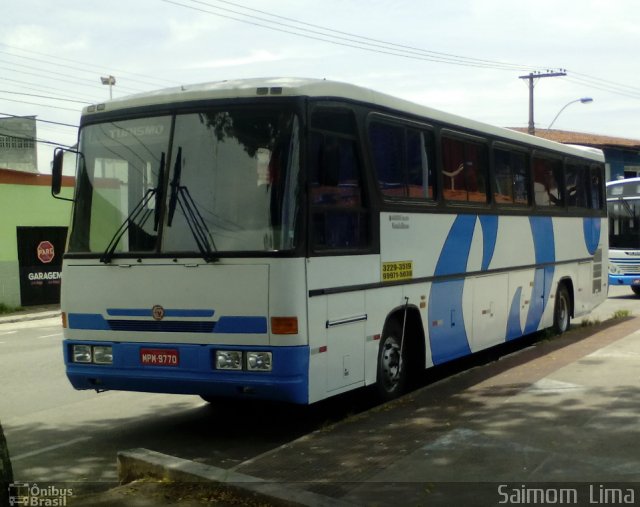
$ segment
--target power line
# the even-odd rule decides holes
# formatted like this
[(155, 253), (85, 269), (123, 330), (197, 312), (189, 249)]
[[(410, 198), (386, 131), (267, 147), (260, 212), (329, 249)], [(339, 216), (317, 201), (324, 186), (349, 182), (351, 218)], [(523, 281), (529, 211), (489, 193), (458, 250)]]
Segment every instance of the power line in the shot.
[[(320, 25), (306, 22), (300, 20), (271, 13), (267, 11), (252, 8), (233, 2), (226, 0), (213, 0), (217, 3), (227, 4), (232, 6), (290, 22), (303, 26), (315, 28), (323, 31), (350, 37), (346, 40), (358, 39), (362, 41), (367, 41), (387, 47), (397, 48), (435, 57), (448, 59), (451, 58), (463, 62), (465, 61), (471, 64), (476, 64), (483, 63), (500, 67), (506, 67), (516, 70), (530, 69), (535, 67), (527, 65), (513, 64), (506, 62), (463, 56), (449, 53), (427, 50), (413, 46), (405, 45), (334, 29)], [(215, 8), (250, 17), (255, 17), (228, 9), (213, 5), (209, 2), (198, 0), (185, 0)], [(258, 19), (269, 22), (271, 21), (256, 17)], [(290, 26), (285, 23), (284, 26)]]
[(66, 107), (50, 105), (46, 104), (32, 102), (14, 99), (2, 98), (3, 101), (18, 103), (22, 104), (49, 108), (74, 112), (75, 113), (79, 113), (78, 109), (66, 108)]
[(26, 57), (5, 51), (0, 51), (2, 53), (53, 65), (57, 67), (61, 66), (57, 62), (62, 61), (79, 65), (86, 69), (77, 69), (83, 72), (101, 74), (110, 72), (125, 76), (134, 76), (140, 78), (144, 78), (144, 80), (130, 78), (126, 78), (130, 81), (145, 84), (150, 84), (157, 87), (170, 85), (175, 86), (181, 83), (158, 78), (153, 78), (149, 76), (115, 68), (110, 68), (106, 71), (104, 67), (99, 67), (95, 65), (80, 61), (62, 57), (58, 55), (53, 55), (21, 48), (3, 43), (0, 43), (0, 46), (16, 51), (19, 51), (24, 53), (46, 57), (47, 59), (55, 61), (57, 63), (51, 63), (50, 61), (38, 59), (30, 57)]
[[(373, 43), (362, 37), (352, 34), (347, 37), (338, 36), (313, 30), (309, 30), (283, 23), (241, 13), (195, 0), (191, 0), (192, 2), (208, 6), (209, 8), (222, 10), (236, 14), (245, 18), (220, 13), (190, 5), (186, 5), (173, 0), (160, 0), (166, 3), (193, 10), (263, 28), (336, 45), (354, 48), (376, 53), (418, 60), (429, 61), (469, 67), (491, 68), (502, 70), (530, 70), (534, 67), (487, 60), (477, 59), (453, 55), (447, 56), (443, 53), (438, 53), (415, 49), (400, 49), (400, 45), (395, 45), (391, 43)], [(331, 29), (322, 28), (326, 31), (331, 31)], [(306, 30), (302, 34), (301, 30)]]
[[(38, 92), (46, 93), (55, 92), (61, 93), (64, 95), (57, 95), (69, 99), (73, 98), (65, 94), (70, 90), (63, 90), (58, 88), (52, 87), (42, 87), (35, 85), (31, 82), (13, 79), (11, 79), (4, 77), (0, 77), (0, 81), (4, 81), (7, 85), (14, 86), (19, 85), (19, 90), (32, 90)], [(89, 98), (83, 95), (79, 94), (74, 94), (74, 99), (81, 99), (88, 103), (94, 103), (96, 98)]]
[[(68, 127), (75, 128), (79, 128), (79, 126), (77, 125), (54, 121), (41, 119), (39, 118), (35, 118), (35, 121), (49, 124)], [(13, 118), (25, 118), (27, 117), (23, 116), (0, 112), (0, 115)]]
[[(323, 26), (249, 7), (227, 0), (181, 0), (195, 5), (189, 5), (173, 0), (160, 0), (165, 3), (235, 21), (279, 32), (328, 43), (387, 55), (454, 65), (485, 68), (497, 70), (519, 70), (544, 72), (543, 67), (456, 55), (451, 53), (438, 52), (364, 36)], [(640, 98), (640, 89), (627, 85), (571, 71), (569, 80), (600, 90), (632, 98)], [(231, 5), (235, 10), (212, 3)], [(235, 9), (240, 9), (260, 15), (249, 14)]]
[[(63, 78), (69, 77), (69, 73), (64, 73), (48, 70), (45, 71), (41, 68), (28, 65), (0, 59), (0, 63), (22, 68), (39, 71), (36, 75), (39, 77), (47, 79), (54, 79), (55, 81), (68, 82), (78, 85), (83, 85), (77, 81), (81, 80), (88, 85), (90, 83), (92, 87), (97, 88), (99, 85), (98, 80), (91, 80), (87, 78), (81, 78), (79, 77), (74, 81), (65, 80), (58, 77), (53, 78), (49, 76), (59, 76)], [(129, 87), (121, 87), (119, 88), (133, 92), (139, 92), (142, 90)], [(18, 72), (28, 74), (28, 72), (4, 68), (12, 72)]]
[(584, 86), (606, 92), (634, 99), (640, 99), (640, 89), (635, 88), (601, 79), (577, 73), (570, 73), (567, 79), (571, 82)]
[(70, 99), (58, 97), (47, 95), (42, 95), (11, 91), (7, 90), (0, 90), (0, 93), (4, 93), (31, 97), (42, 98), (53, 100), (76, 103), (81, 104), (88, 105), (92, 103), (87, 102)]

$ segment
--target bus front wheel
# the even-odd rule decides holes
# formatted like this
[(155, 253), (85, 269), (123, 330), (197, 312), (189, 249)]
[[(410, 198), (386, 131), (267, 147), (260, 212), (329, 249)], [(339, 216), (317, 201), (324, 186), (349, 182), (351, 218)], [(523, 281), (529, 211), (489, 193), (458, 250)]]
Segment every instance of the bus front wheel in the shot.
[(640, 286), (631, 286), (631, 289), (636, 296), (640, 296)]
[(396, 398), (404, 392), (407, 382), (407, 370), (406, 351), (407, 347), (402, 347), (402, 328), (395, 322), (390, 322), (387, 327), (381, 340), (378, 356), (377, 373), (377, 381), (376, 385), (378, 395), (381, 400), (386, 401)]
[(566, 284), (560, 284), (557, 290), (555, 300), (554, 314), (553, 329), (557, 334), (561, 334), (565, 332), (569, 329), (570, 323), (571, 306), (570, 301), (569, 293), (565, 285)]

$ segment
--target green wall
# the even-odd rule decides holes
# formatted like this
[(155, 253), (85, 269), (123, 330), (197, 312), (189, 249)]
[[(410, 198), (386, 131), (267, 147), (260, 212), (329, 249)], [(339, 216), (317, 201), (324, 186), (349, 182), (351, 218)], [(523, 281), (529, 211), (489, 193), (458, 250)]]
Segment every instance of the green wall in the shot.
[[(68, 226), (70, 220), (71, 202), (59, 200), (52, 197), (49, 186), (40, 184), (33, 185), (25, 184), (0, 184), (0, 302), (10, 306), (20, 306), (20, 288), (16, 228), (20, 226)], [(71, 189), (65, 188), (64, 192), (68, 197), (71, 193)]]

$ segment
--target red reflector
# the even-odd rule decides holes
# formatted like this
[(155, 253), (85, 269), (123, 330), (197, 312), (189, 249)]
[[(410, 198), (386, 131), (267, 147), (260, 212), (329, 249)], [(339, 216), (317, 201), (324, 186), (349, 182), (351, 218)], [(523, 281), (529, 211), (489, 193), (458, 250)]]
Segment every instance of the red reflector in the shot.
[(142, 348), (140, 351), (140, 360), (142, 365), (159, 366), (179, 366), (179, 353), (177, 349), (164, 349)]

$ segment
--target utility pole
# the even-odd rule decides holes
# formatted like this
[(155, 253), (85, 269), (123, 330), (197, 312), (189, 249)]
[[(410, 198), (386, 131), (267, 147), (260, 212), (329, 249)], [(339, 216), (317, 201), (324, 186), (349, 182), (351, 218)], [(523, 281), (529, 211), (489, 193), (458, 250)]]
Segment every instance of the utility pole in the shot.
[(559, 71), (553, 72), (548, 70), (547, 73), (535, 72), (523, 76), (519, 76), (520, 79), (527, 79), (529, 82), (529, 116), (528, 133), (531, 135), (535, 135), (534, 112), (534, 79), (550, 77), (555, 77), (566, 76), (566, 70), (560, 69)]

